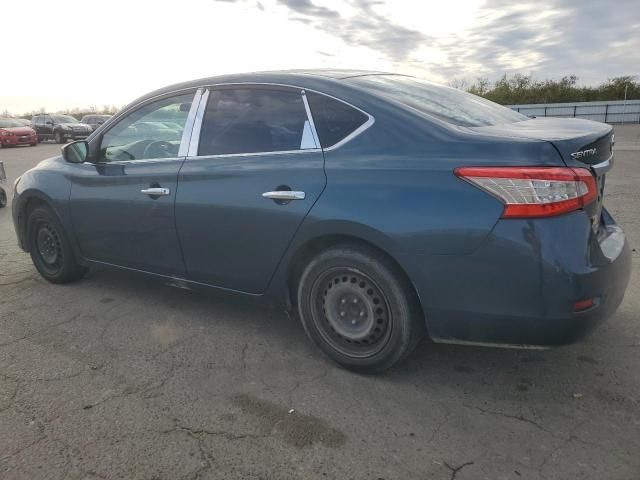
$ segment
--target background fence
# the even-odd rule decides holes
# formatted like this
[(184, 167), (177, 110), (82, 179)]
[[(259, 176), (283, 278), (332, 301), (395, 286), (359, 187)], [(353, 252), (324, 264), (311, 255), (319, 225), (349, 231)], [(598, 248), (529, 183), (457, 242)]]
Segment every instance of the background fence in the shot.
[(541, 117), (581, 118), (608, 123), (640, 123), (640, 100), (629, 100), (625, 101), (607, 101), (564, 103), (543, 104), (509, 105), (509, 107), (525, 115)]

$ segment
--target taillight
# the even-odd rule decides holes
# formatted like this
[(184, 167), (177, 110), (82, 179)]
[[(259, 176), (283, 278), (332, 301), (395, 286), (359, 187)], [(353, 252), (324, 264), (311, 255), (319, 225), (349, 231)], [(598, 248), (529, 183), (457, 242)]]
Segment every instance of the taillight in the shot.
[(558, 215), (580, 209), (597, 198), (597, 187), (595, 179), (589, 170), (585, 168), (551, 167), (462, 167), (454, 170), (456, 175), (498, 198), (505, 206), (502, 218), (546, 217)]

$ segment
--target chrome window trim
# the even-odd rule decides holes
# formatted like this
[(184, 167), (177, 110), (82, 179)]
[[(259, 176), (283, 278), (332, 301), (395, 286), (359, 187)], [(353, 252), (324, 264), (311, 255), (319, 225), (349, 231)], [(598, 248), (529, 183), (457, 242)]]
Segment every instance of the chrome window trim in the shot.
[(313, 138), (316, 148), (321, 148), (321, 145), (319, 139), (310, 107), (307, 99), (305, 89), (300, 92), (304, 106), (309, 123)]
[[(311, 92), (331, 98), (359, 111), (367, 116), (368, 120), (358, 128), (341, 140), (335, 144), (325, 148), (321, 147), (314, 123), (313, 130), (317, 139), (318, 150), (327, 151), (333, 151), (357, 137), (369, 128), (375, 123), (375, 117), (364, 110), (336, 96), (313, 89), (291, 84), (268, 82), (228, 82), (222, 83), (203, 84), (199, 86), (193, 86), (162, 93), (147, 99), (118, 114), (118, 118), (139, 107), (156, 99), (182, 92), (191, 90), (195, 88), (202, 89), (207, 89), (201, 99), (201, 106), (204, 99), (208, 99), (209, 91), (217, 87), (232, 86), (269, 86), (291, 88), (306, 92)], [(197, 140), (195, 144), (199, 143), (200, 128), (202, 121), (198, 122), (197, 117), (192, 132), (190, 146), (188, 153), (188, 158), (198, 158), (196, 147), (194, 155), (191, 147), (194, 142), (194, 136)], [(236, 156), (242, 155), (273, 154), (278, 153), (289, 154), (293, 151), (285, 151), (283, 152), (266, 152), (243, 154), (230, 154)], [(302, 151), (317, 151), (313, 149), (301, 150)], [(309, 108), (308, 116), (312, 119)], [(217, 157), (217, 155), (205, 157)], [(206, 107), (206, 101), (203, 106)]]
[(361, 110), (364, 114), (368, 115), (368, 120), (355, 130), (338, 142), (330, 147), (324, 148), (324, 151), (331, 151), (335, 150), (339, 148), (353, 139), (358, 136), (372, 126), (375, 122), (374, 117)]
[[(191, 144), (188, 153), (188, 159), (235, 157), (263, 155), (291, 154), (301, 152), (318, 152), (322, 150), (309, 107), (305, 94), (305, 89), (294, 86), (279, 84), (273, 84), (248, 82), (246, 83), (233, 83), (219, 84), (212, 86), (208, 86), (200, 102), (200, 107), (196, 116), (195, 123), (191, 139)], [(301, 96), (305, 110), (306, 117), (309, 122), (313, 138), (315, 144), (315, 148), (310, 148), (293, 150), (258, 152), (247, 152), (230, 154), (198, 155), (199, 142), (201, 129), (208, 101), (209, 93), (214, 86), (272, 86), (283, 87), (297, 91)]]
[(177, 156), (175, 157), (160, 158), (150, 159), (128, 160), (122, 160), (103, 162), (96, 162), (92, 164), (94, 165), (104, 166), (113, 165), (141, 164), (156, 163), (174, 161), (182, 161), (186, 158), (183, 156)]
[(125, 164), (132, 163), (169, 160), (184, 159), (187, 155), (181, 155), (185, 133), (189, 124), (190, 117), (198, 91), (202, 91), (204, 87), (188, 87), (161, 94), (142, 101), (115, 115), (109, 119), (110, 123), (105, 131), (94, 137), (96, 130), (93, 131), (88, 138), (92, 146), (94, 141), (99, 141), (96, 148), (100, 149), (104, 136), (130, 114), (157, 100), (164, 98), (169, 98), (173, 96), (185, 95), (191, 91), (193, 91), (192, 105), (188, 114), (179, 147), (178, 156), (174, 157), (158, 159), (142, 159), (114, 161), (95, 161), (87, 162), (97, 165)]
[(204, 92), (200, 99), (197, 107), (197, 111), (195, 115), (193, 129), (190, 138), (190, 140), (187, 151), (187, 157), (193, 157), (198, 156), (199, 143), (201, 130), (210, 92), (210, 89), (207, 88)]
[(186, 158), (189, 160), (207, 159), (214, 158), (242, 157), (257, 156), (280, 155), (303, 154), (303, 153), (322, 152), (322, 148), (314, 148), (312, 149), (302, 149), (282, 151), (274, 151), (260, 152), (244, 153), (222, 154), (208, 155), (204, 155), (190, 156)]
[[(347, 143), (362, 133), (369, 128), (375, 123), (375, 119), (372, 115), (350, 103), (332, 95), (321, 92), (311, 89), (305, 89), (311, 92), (328, 97), (344, 104), (362, 113), (367, 116), (367, 120), (363, 124), (348, 135), (336, 143), (328, 147), (323, 148), (323, 151), (332, 151)], [(318, 145), (322, 146), (321, 144), (318, 136)], [(305, 102), (309, 102), (308, 101), (305, 94)], [(315, 131), (315, 124), (314, 127), (314, 132)]]
[[(213, 157), (276, 154), (288, 154), (300, 151), (304, 152), (323, 151), (334, 151), (355, 138), (372, 126), (375, 122), (375, 117), (364, 110), (338, 97), (313, 89), (291, 84), (268, 82), (226, 82), (221, 83), (204, 84), (197, 86), (191, 86), (162, 93), (146, 99), (118, 113), (112, 118), (114, 125), (118, 124), (121, 118), (149, 103), (161, 98), (171, 96), (196, 89), (206, 89), (200, 100), (200, 105), (206, 105), (210, 89), (217, 87), (230, 86), (270, 86), (291, 88), (306, 92), (311, 92), (326, 96), (342, 103), (361, 112), (369, 118), (365, 123), (341, 140), (335, 144), (325, 148), (320, 147), (319, 136), (317, 141), (318, 149), (311, 149), (291, 151), (275, 152), (260, 152), (256, 153), (206, 156), (207, 157)], [(193, 127), (187, 155), (188, 158), (198, 158), (197, 149), (199, 142), (200, 131), (202, 120), (198, 122), (197, 113)], [(193, 148), (195, 142), (195, 154), (192, 154)], [(314, 123), (313, 128), (314, 132), (317, 136)], [(124, 163), (133, 162), (135, 161), (122, 161)], [(112, 127), (110, 124), (109, 131)], [(202, 113), (204, 116), (204, 109)]]
[[(157, 100), (165, 97), (169, 97), (187, 93), (192, 90), (194, 93), (199, 89), (204, 89), (206, 86), (192, 86), (174, 90), (152, 96), (141, 101), (133, 105), (131, 105), (125, 110), (120, 111), (113, 115), (108, 121), (114, 124), (114, 126), (121, 120), (121, 118), (138, 109)], [(109, 131), (113, 126), (109, 125)]]
[(189, 148), (197, 112), (198, 110), (203, 92), (203, 88), (198, 88), (196, 91), (193, 99), (191, 105), (184, 128), (178, 153), (178, 157), (186, 157), (188, 153)]

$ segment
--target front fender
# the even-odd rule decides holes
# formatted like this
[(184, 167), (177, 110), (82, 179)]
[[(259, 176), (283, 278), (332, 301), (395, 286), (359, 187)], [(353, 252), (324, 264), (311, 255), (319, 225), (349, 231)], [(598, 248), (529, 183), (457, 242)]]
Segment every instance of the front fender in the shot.
[(66, 177), (57, 171), (36, 167), (22, 175), (15, 189), (12, 207), (12, 212), (14, 225), (18, 239), (18, 244), (23, 250), (28, 251), (28, 245), (26, 239), (27, 231), (27, 210), (33, 202), (45, 204), (53, 210), (67, 232), (71, 232), (72, 228), (69, 209), (69, 201), (71, 186)]

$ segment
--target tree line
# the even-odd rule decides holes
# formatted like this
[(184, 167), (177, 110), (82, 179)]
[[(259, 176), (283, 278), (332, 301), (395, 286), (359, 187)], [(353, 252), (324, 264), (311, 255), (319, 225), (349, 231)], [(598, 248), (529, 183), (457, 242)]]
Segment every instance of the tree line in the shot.
[(565, 76), (558, 80), (547, 79), (543, 80), (535, 79), (532, 74), (526, 75), (517, 73), (510, 76), (506, 74), (494, 82), (482, 77), (470, 85), (465, 80), (454, 80), (450, 82), (450, 86), (467, 91), (504, 105), (575, 102), (624, 100), (626, 91), (627, 100), (640, 99), (640, 85), (635, 76), (623, 76), (611, 78), (596, 86), (578, 86), (578, 76), (573, 75)]

